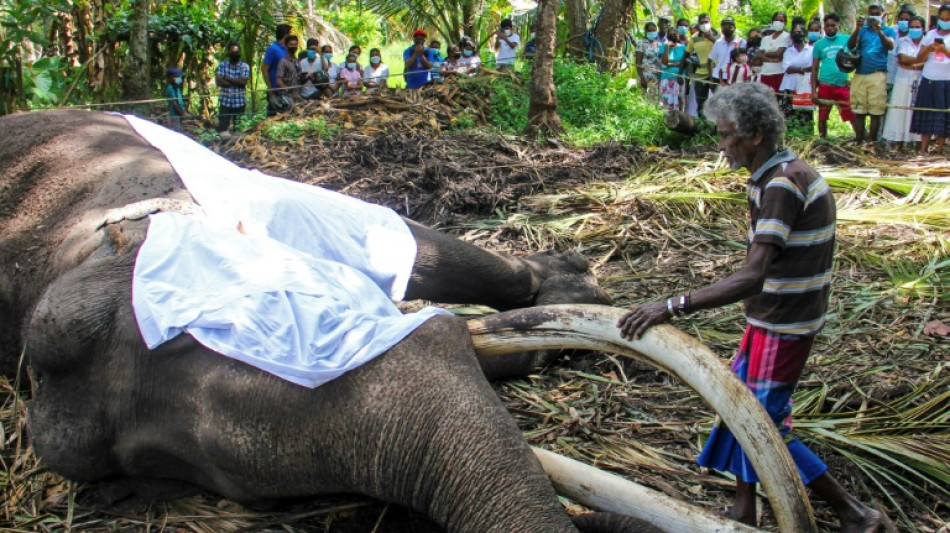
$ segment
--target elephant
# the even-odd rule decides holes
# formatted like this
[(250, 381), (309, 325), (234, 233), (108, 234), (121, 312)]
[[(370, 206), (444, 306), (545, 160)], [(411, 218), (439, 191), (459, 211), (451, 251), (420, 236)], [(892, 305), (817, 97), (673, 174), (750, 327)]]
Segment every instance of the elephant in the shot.
[[(119, 116), (79, 111), (50, 111), (0, 117), (0, 358), (7, 373), (21, 364), (32, 367), (33, 391), (28, 411), (28, 429), (35, 452), (49, 469), (75, 481), (110, 481), (146, 497), (173, 497), (200, 488), (239, 502), (260, 502), (353, 492), (414, 509), (450, 532), (661, 531), (643, 520), (611, 513), (594, 513), (570, 519), (559, 503), (552, 483), (490, 386), (488, 379), (531, 372), (543, 343), (518, 346), (503, 357), (483, 357), (465, 320), (447, 315), (433, 317), (379, 357), (315, 389), (302, 387), (210, 350), (185, 334), (149, 350), (142, 341), (132, 308), (131, 281), (137, 255), (150, 223), (145, 215), (158, 210), (188, 212), (195, 204), (170, 163)], [(539, 254), (522, 258), (493, 253), (408, 221), (418, 248), (405, 298), (483, 304), (502, 310), (609, 302), (579, 254)], [(489, 331), (536, 328), (540, 314), (503, 315), (487, 322)]]

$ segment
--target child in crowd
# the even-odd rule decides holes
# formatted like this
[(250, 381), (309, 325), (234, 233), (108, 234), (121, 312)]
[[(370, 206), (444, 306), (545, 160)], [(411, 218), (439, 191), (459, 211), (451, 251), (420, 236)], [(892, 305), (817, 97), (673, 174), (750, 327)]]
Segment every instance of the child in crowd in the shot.
[(730, 52), (731, 63), (729, 70), (728, 84), (733, 85), (739, 83), (751, 82), (753, 78), (753, 74), (751, 68), (748, 63), (749, 57), (746, 48), (736, 48)]
[(182, 124), (181, 119), (185, 115), (182, 89), (183, 79), (183, 74), (182, 70), (176, 67), (171, 67), (166, 72), (167, 83), (163, 93), (168, 101), (168, 127), (175, 131), (182, 132)]

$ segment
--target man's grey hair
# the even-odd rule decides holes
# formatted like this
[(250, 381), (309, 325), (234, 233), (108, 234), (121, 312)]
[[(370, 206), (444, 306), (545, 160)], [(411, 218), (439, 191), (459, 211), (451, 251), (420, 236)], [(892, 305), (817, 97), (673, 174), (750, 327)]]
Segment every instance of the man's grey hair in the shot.
[(776, 97), (768, 86), (760, 83), (740, 83), (717, 90), (704, 105), (704, 114), (708, 120), (717, 123), (723, 119), (734, 125), (739, 135), (743, 137), (752, 137), (758, 133), (762, 134), (763, 142), (777, 150), (782, 147), (786, 126), (783, 114), (777, 103)]

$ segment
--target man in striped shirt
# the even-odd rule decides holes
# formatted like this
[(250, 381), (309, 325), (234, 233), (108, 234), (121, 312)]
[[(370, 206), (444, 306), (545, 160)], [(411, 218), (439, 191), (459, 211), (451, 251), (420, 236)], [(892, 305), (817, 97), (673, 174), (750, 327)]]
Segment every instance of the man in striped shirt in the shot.
[[(762, 403), (783, 436), (804, 483), (835, 508), (841, 522), (840, 531), (847, 533), (873, 533), (881, 523), (880, 513), (860, 503), (831, 477), (824, 462), (791, 434), (792, 396), (816, 336), (824, 324), (833, 269), (835, 226), (835, 202), (829, 187), (819, 174), (790, 150), (781, 150), (785, 129), (784, 117), (768, 87), (760, 84), (739, 84), (717, 91), (703, 108), (707, 118), (717, 124), (719, 147), (733, 169), (747, 168), (751, 174), (747, 186), (750, 215), (750, 225), (746, 264), (739, 271), (712, 285), (658, 302), (635, 306), (617, 324), (625, 338), (639, 337), (648, 327), (699, 309), (713, 308), (744, 300), (747, 329), (731, 367)], [(756, 511), (755, 486), (759, 478), (729, 428), (717, 423), (697, 461), (702, 466), (735, 474), (737, 482), (736, 499), (727, 516), (755, 526)]]

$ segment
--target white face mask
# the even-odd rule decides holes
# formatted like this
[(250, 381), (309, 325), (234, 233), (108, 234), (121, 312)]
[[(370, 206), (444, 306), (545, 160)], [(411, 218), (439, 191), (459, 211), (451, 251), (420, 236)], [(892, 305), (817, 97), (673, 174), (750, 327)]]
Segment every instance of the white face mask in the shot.
[(781, 21), (773, 21), (772, 24), (772, 29), (777, 32), (783, 31), (785, 27), (785, 23)]
[(511, 36), (512, 32), (511, 30), (505, 29), (504, 32), (506, 36)]
[(704, 33), (709, 32), (711, 28), (711, 24), (709, 23), (704, 23), (699, 26), (700, 31)]

